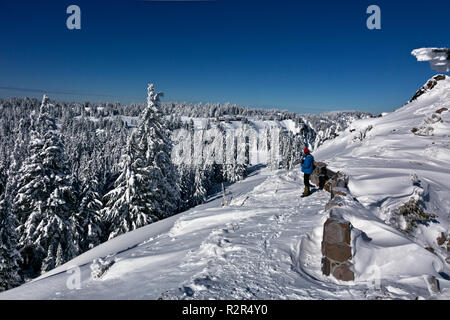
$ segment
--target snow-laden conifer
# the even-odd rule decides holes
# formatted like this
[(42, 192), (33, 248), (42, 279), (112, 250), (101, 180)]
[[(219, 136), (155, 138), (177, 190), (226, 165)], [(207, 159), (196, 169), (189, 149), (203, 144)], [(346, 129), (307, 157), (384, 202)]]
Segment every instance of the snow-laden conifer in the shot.
[(103, 214), (109, 225), (110, 238), (135, 229), (164, 218), (176, 213), (180, 200), (180, 194), (177, 182), (177, 172), (171, 160), (171, 143), (167, 128), (163, 126), (159, 109), (159, 99), (162, 94), (155, 93), (152, 83), (148, 88), (148, 95), (147, 106), (142, 114), (139, 126), (131, 135), (127, 145), (127, 149), (122, 161), (122, 171), (115, 183), (115, 188), (105, 195), (107, 204)]
[(17, 222), (15, 218), (11, 213), (7, 197), (0, 197), (0, 291), (7, 290), (21, 284), (21, 278), (19, 274), (21, 258), (20, 254), (17, 249), (18, 247), (18, 237), (15, 229), (17, 225)]
[(28, 145), (29, 155), (22, 164), (16, 176), (17, 180), (14, 184), (16, 189), (13, 205), (19, 224), (18, 230), (20, 237), (19, 243), (24, 260), (24, 268), (31, 268), (34, 272), (50, 270), (56, 266), (56, 256), (58, 247), (61, 246), (63, 252), (62, 262), (68, 261), (79, 253), (78, 243), (74, 240), (78, 236), (72, 233), (74, 229), (72, 216), (76, 206), (76, 200), (70, 180), (70, 172), (64, 150), (64, 145), (57, 128), (55, 119), (50, 116), (50, 106), (48, 98), (45, 94), (38, 115), (31, 114), (32, 126), (31, 137)]

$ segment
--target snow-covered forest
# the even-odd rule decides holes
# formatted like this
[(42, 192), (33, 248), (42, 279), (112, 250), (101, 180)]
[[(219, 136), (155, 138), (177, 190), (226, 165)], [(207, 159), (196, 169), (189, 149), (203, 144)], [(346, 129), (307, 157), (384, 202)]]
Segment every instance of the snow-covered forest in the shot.
[[(0, 299), (153, 299), (157, 300), (226, 299), (448, 299), (450, 291), (449, 182), (449, 119), (450, 78), (444, 75), (436, 75), (425, 83), (406, 104), (393, 112), (352, 121), (332, 139), (313, 141), (321, 145), (313, 152), (317, 166), (313, 184), (320, 184), (321, 164), (326, 163), (331, 176), (322, 189), (315, 187), (308, 197), (300, 197), (304, 184), (299, 164), (290, 169), (281, 148), (278, 166), (272, 161), (273, 137), (301, 135), (297, 121), (290, 118), (269, 120), (260, 115), (238, 119), (235, 114), (210, 118), (201, 113), (179, 115), (179, 121), (170, 121), (153, 87), (149, 86), (149, 99), (140, 116), (116, 115), (126, 120), (123, 156), (108, 187), (96, 182), (95, 176), (82, 180), (73, 174), (69, 161), (63, 161), (67, 148), (59, 119), (50, 117), (53, 102), (45, 99), (32, 123), (28, 141), (30, 156), (17, 163), (18, 173), (7, 177), (1, 204), (2, 238), (1, 252), (3, 288), (10, 288), (30, 278), (25, 284), (0, 293)], [(232, 183), (226, 163), (231, 168), (243, 163), (247, 178)], [(338, 113), (311, 117), (332, 123), (340, 118), (343, 123), (353, 115)], [(186, 203), (186, 189), (210, 196), (197, 198), (199, 205)], [(183, 188), (183, 173), (190, 172), (198, 189)], [(214, 166), (216, 176), (198, 175)], [(226, 181), (226, 191), (222, 191), (216, 181)], [(98, 123), (100, 116), (90, 116), (90, 122)], [(213, 186), (209, 190), (200, 183), (207, 181)], [(314, 137), (327, 137), (320, 130)], [(71, 255), (78, 255), (64, 264)]]
[(9, 289), (65, 263), (84, 252), (119, 235), (186, 210), (207, 200), (208, 193), (218, 184), (235, 182), (244, 179), (252, 166), (265, 165), (270, 169), (290, 169), (299, 163), (301, 150), (306, 146), (315, 149), (328, 140), (334, 138), (354, 120), (371, 117), (368, 113), (352, 111), (302, 115), (286, 111), (255, 109), (228, 104), (209, 104), (163, 103), (150, 84), (147, 104), (122, 105), (117, 103), (73, 103), (54, 101), (45, 95), (41, 101), (27, 98), (0, 100), (0, 289)]

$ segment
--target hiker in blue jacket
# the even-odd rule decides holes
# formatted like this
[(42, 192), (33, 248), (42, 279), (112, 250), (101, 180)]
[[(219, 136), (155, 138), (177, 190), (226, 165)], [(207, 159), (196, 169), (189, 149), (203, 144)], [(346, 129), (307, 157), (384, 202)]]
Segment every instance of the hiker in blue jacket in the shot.
[(314, 168), (314, 158), (310, 153), (309, 149), (308, 148), (304, 148), (303, 153), (304, 151), (304, 157), (301, 162), (301, 169), (304, 174), (304, 182), (305, 188), (302, 197), (306, 197), (306, 196), (310, 195), (310, 184), (309, 182), (310, 176), (313, 172)]

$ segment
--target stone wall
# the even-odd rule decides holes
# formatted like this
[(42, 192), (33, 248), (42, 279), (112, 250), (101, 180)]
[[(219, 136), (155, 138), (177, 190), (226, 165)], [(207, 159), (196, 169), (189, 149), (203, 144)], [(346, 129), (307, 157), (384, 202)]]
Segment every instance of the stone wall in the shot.
[(324, 275), (328, 276), (332, 275), (336, 279), (344, 281), (353, 281), (355, 277), (352, 268), (352, 258), (351, 235), (352, 225), (347, 221), (340, 217), (333, 214), (333, 208), (337, 206), (340, 207), (344, 205), (344, 198), (350, 194), (347, 188), (348, 182), (348, 176), (339, 172), (334, 172), (326, 167), (326, 164), (322, 162), (315, 162), (316, 167), (311, 177), (311, 182), (327, 191), (331, 193), (331, 198), (325, 208), (329, 213), (330, 217), (326, 221), (323, 228), (322, 251), (322, 271)]
[[(351, 243), (351, 231), (353, 227), (351, 223), (340, 217), (333, 214), (333, 207), (336, 206), (343, 206), (342, 200), (344, 198), (340, 195), (336, 195), (327, 205), (330, 212), (330, 216), (326, 221), (323, 228), (322, 251), (322, 273), (327, 276), (333, 275), (337, 280), (348, 281), (353, 281), (355, 277), (351, 267), (353, 257)], [(329, 207), (330, 203), (334, 205)]]

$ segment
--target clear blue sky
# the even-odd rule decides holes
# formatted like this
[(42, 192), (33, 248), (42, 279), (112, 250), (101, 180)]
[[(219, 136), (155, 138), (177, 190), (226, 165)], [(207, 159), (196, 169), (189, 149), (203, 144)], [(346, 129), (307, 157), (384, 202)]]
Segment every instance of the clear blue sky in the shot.
[[(154, 82), (157, 89), (164, 92), (166, 101), (213, 102), (228, 102), (255, 107), (275, 107), (297, 112), (320, 112), (330, 110), (356, 109), (374, 112), (391, 111), (406, 102), (423, 83), (435, 73), (426, 62), (419, 63), (410, 53), (412, 49), (430, 46), (447, 48), (450, 44), (450, 0), (419, 1), (394, 0), (326, 1), (235, 1), (227, 0), (205, 1), (95, 1), (64, 0), (45, 1), (0, 0), (0, 97), (23, 96), (42, 96), (41, 89), (50, 93), (50, 97), (59, 100), (145, 102), (147, 82)], [(382, 29), (370, 31), (366, 27), (366, 8), (373, 3), (381, 7)], [(81, 7), (81, 30), (67, 30), (66, 25), (66, 9), (72, 3)]]

